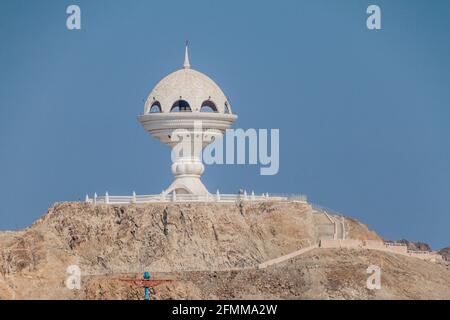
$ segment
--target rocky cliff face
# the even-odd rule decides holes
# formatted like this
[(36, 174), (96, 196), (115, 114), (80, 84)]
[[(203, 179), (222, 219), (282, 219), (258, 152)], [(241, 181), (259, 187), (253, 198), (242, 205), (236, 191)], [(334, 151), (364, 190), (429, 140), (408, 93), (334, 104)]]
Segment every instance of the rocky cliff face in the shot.
[[(351, 275), (353, 256), (344, 250), (325, 251), (317, 249), (288, 263), (262, 270), (254, 268), (260, 263), (316, 243), (324, 233), (317, 225), (323, 226), (327, 219), (313, 212), (308, 204), (297, 202), (263, 202), (259, 203), (215, 204), (155, 204), (119, 206), (111, 205), (94, 205), (78, 203), (60, 203), (51, 208), (44, 216), (27, 229), (19, 232), (0, 232), (0, 298), (7, 299), (19, 298), (94, 299), (137, 299), (143, 297), (140, 289), (122, 278), (139, 277), (145, 269), (157, 275), (175, 280), (158, 288), (156, 298), (268, 298), (371, 298), (360, 280), (347, 280), (346, 275)], [(399, 257), (394, 268), (401, 270), (403, 264), (425, 264), (432, 274), (419, 274), (415, 279), (417, 284), (432, 287), (435, 282), (450, 289), (449, 274), (447, 267), (420, 261), (409, 262), (411, 258)], [(347, 218), (345, 222), (349, 238), (380, 240), (379, 236), (357, 221)], [(81, 271), (82, 290), (70, 290), (65, 286), (66, 270), (69, 265), (78, 265)], [(371, 262), (367, 252), (354, 252), (354, 263), (359, 266)], [(439, 290), (434, 296), (450, 295), (448, 291)], [(379, 253), (381, 258), (372, 263), (383, 261), (388, 254)], [(400, 272), (413, 274), (412, 267)], [(366, 276), (364, 269), (358, 277)], [(354, 287), (354, 281), (358, 284), (358, 291)]]
[(91, 272), (105, 271), (110, 269), (139, 270), (145, 267), (157, 271), (202, 270), (249, 267), (254, 266), (260, 262), (298, 249), (316, 241), (313, 216), (308, 205), (297, 203), (262, 203), (253, 205), (235, 204), (161, 204), (114, 206), (73, 203), (60, 203), (51, 208), (48, 213), (21, 233), (3, 233), (2, 248), (10, 253), (4, 253), (1, 273), (14, 273), (39, 269), (46, 265), (53, 255), (75, 261), (81, 266)]

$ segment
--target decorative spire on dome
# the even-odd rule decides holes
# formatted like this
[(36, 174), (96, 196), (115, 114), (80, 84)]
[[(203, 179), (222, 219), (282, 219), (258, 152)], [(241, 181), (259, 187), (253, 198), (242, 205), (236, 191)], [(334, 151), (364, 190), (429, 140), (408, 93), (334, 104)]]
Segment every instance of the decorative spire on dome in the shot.
[(185, 50), (185, 55), (183, 67), (185, 69), (189, 69), (190, 67), (189, 59), (188, 48), (189, 41), (186, 41)]

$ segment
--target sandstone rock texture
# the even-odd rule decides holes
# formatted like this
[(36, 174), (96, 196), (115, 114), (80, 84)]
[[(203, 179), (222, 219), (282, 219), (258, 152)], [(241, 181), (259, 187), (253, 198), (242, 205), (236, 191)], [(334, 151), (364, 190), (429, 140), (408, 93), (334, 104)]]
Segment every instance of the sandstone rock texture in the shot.
[[(153, 288), (154, 299), (410, 299), (450, 299), (450, 267), (444, 263), (433, 263), (394, 254), (369, 250), (339, 249), (315, 249), (285, 262), (262, 269), (257, 269), (258, 264), (315, 244), (326, 234), (323, 227), (327, 219), (313, 211), (309, 204), (295, 201), (280, 202), (245, 202), (233, 204), (209, 203), (167, 203), (136, 205), (96, 205), (71, 202), (57, 203), (41, 218), (25, 230), (16, 232), (0, 232), (0, 299), (143, 299), (143, 289), (128, 280), (141, 278), (143, 271), (150, 271), (154, 278), (172, 280)], [(347, 238), (367, 240), (382, 240), (378, 235), (356, 220), (345, 217)], [(379, 291), (366, 289), (367, 267), (373, 264), (382, 268), (382, 287)], [(66, 286), (67, 266), (77, 265), (81, 272), (81, 290), (71, 290)]]

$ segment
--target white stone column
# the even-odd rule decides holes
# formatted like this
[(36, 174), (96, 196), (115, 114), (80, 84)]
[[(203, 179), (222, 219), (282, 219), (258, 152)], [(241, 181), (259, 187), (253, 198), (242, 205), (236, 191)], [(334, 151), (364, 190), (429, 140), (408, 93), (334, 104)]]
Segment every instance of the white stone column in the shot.
[(165, 191), (166, 193), (170, 193), (176, 190), (180, 193), (187, 193), (199, 195), (204, 195), (208, 193), (206, 188), (201, 181), (200, 178), (203, 173), (205, 168), (201, 160), (201, 154), (204, 144), (211, 143), (207, 138), (206, 140), (200, 121), (199, 124), (195, 121), (194, 128), (190, 129), (182, 129), (175, 130), (172, 134), (173, 143), (172, 144), (172, 158), (173, 162), (171, 169), (175, 177), (175, 181)]

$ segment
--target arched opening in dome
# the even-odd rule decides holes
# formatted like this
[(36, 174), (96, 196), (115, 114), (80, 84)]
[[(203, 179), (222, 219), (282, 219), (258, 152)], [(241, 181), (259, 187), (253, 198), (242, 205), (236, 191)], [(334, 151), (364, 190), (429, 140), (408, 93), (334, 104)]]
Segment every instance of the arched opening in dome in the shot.
[(162, 109), (160, 103), (157, 101), (155, 101), (152, 105), (149, 110), (149, 113), (161, 113), (162, 111)]
[(216, 106), (213, 101), (209, 100), (207, 100), (203, 102), (200, 109), (200, 112), (216, 112), (218, 111)]
[(230, 114), (230, 110), (227, 102), (225, 102), (224, 109), (224, 113), (229, 114)]
[(171, 112), (192, 112), (192, 111), (187, 101), (183, 100), (177, 100), (173, 105), (170, 111)]

